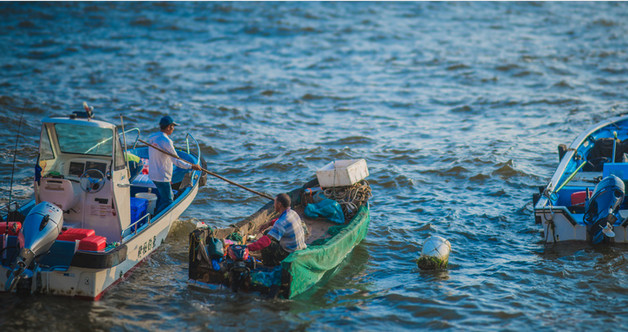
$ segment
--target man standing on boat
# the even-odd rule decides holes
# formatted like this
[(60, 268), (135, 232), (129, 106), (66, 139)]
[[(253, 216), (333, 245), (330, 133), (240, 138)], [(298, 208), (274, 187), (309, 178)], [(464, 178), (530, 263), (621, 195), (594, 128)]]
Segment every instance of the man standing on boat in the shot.
[(255, 242), (247, 246), (250, 251), (257, 251), (261, 250), (263, 264), (269, 266), (276, 266), (292, 252), (306, 248), (305, 239), (305, 232), (301, 219), (297, 213), (290, 208), (291, 204), (291, 199), (287, 194), (283, 193), (276, 196), (274, 200), (274, 208), (280, 215), (277, 219), (265, 224), (261, 226), (260, 231), (268, 227), (273, 226), (268, 233)]
[[(158, 189), (159, 196), (155, 212), (156, 214), (165, 208), (173, 202), (174, 196), (172, 191), (171, 182), (173, 170), (173, 164), (185, 169), (201, 170), (200, 165), (191, 165), (183, 162), (154, 149), (149, 149), (149, 177)], [(161, 131), (152, 135), (147, 139), (149, 143), (156, 146), (169, 153), (177, 155), (172, 141), (169, 137), (173, 132), (175, 128), (178, 124), (169, 116), (163, 116), (159, 123)]]

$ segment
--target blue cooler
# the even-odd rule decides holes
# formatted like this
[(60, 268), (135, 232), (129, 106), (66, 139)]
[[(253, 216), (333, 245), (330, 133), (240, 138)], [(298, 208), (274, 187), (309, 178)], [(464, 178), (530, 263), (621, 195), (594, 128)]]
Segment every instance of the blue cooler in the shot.
[(131, 197), (130, 203), (131, 207), (131, 224), (135, 223), (138, 220), (147, 213), (148, 201), (148, 200), (143, 198)]

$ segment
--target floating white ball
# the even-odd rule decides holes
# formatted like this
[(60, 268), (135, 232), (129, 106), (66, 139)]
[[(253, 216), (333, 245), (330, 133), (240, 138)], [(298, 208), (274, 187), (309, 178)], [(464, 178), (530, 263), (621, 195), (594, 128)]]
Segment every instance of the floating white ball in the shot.
[(421, 255), (417, 261), (417, 265), (422, 269), (437, 269), (446, 267), (451, 249), (451, 245), (449, 241), (439, 236), (432, 236), (424, 241)]

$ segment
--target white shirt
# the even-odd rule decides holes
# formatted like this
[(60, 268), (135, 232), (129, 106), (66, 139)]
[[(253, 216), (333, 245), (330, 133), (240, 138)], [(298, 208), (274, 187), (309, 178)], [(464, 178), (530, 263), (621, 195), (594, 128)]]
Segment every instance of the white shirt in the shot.
[[(149, 147), (149, 177), (152, 181), (163, 182), (170, 182), (172, 178), (173, 168), (173, 163), (177, 165), (179, 168), (190, 169), (191, 165), (180, 161), (157, 150)], [(164, 133), (160, 131), (148, 137), (148, 143), (156, 145), (163, 150), (169, 152), (174, 155), (178, 155), (175, 150), (172, 140)]]

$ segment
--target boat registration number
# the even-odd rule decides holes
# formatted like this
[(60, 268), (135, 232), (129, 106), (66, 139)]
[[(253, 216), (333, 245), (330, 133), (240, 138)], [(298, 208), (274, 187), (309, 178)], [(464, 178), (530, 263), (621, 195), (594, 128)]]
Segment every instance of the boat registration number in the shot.
[(138, 258), (140, 258), (155, 248), (156, 242), (156, 236), (153, 236), (155, 237), (149, 239), (139, 246), (138, 251)]

